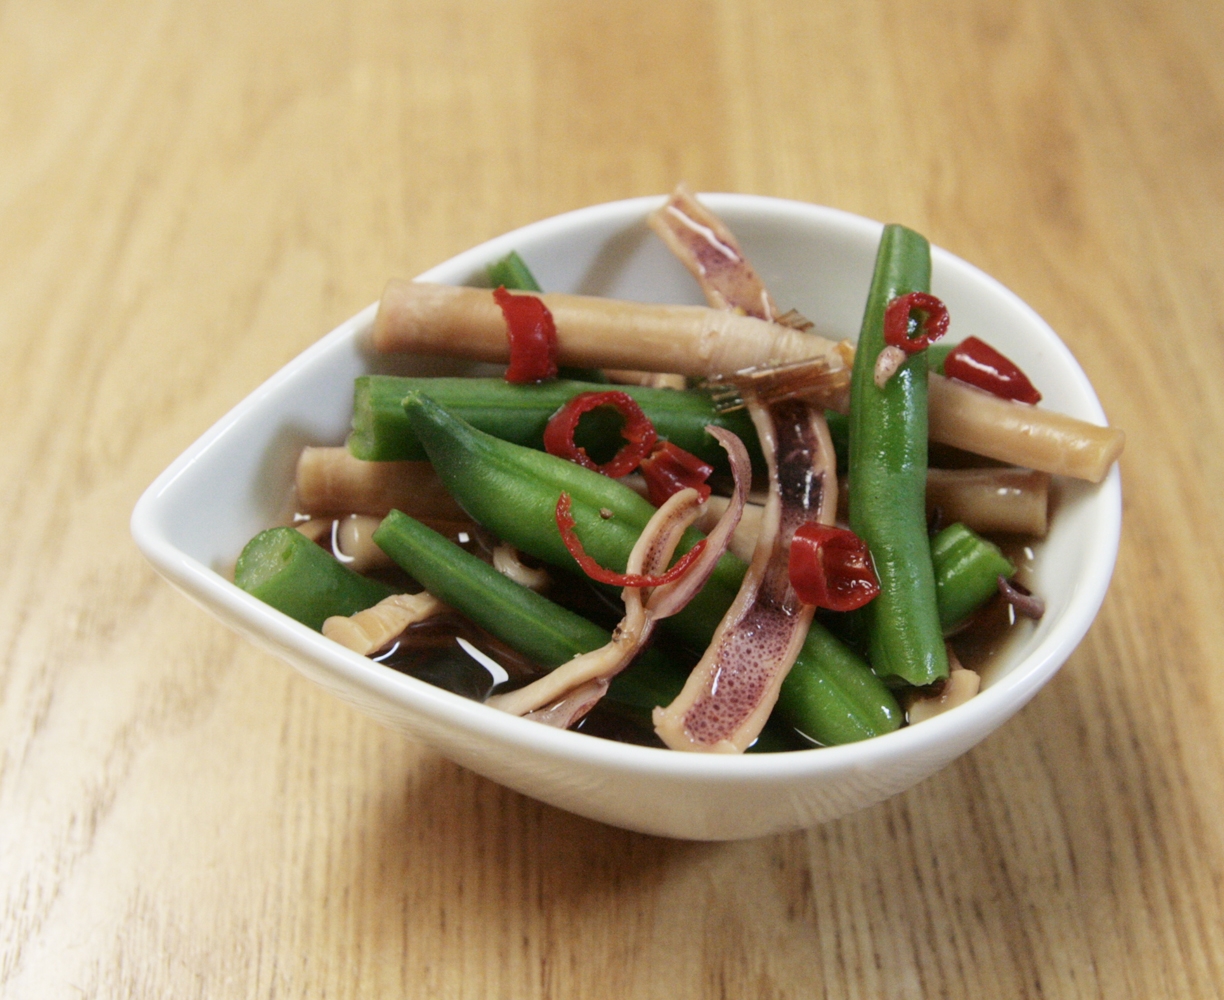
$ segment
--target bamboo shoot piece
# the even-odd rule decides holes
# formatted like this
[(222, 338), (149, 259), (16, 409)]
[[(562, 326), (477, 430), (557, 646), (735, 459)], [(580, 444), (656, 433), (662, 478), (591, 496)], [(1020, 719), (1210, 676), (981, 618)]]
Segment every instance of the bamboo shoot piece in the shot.
[(1045, 537), (1048, 525), (1049, 474), (1023, 468), (984, 468), (980, 469), (928, 469), (926, 499), (928, 515), (938, 506), (944, 525), (959, 522), (979, 533), (1009, 533)]
[(1122, 452), (1126, 435), (1119, 429), (1093, 425), (1065, 415), (1000, 398), (961, 382), (931, 373), (929, 390), (929, 439), (1011, 464), (1100, 483)]
[[(831, 367), (846, 367), (834, 341), (748, 316), (700, 306), (652, 305), (604, 298), (553, 293), (540, 296), (554, 316), (561, 365), (665, 372), (697, 377), (734, 372), (745, 368), (828, 356)], [(375, 349), (386, 352), (404, 351), (460, 357), (489, 362), (505, 362), (509, 358), (505, 321), (489, 290), (394, 280), (385, 289), (372, 333)]]
[(305, 447), (300, 455), (296, 472), (297, 504), (301, 512), (314, 515), (342, 513), (354, 513), (382, 518), (393, 509), (399, 509), (417, 518), (428, 520), (469, 521), (468, 517), (448, 494), (428, 461), (367, 462), (354, 458), (345, 447)]
[[(944, 524), (960, 522), (978, 533), (1022, 534), (1043, 537), (1047, 531), (1050, 476), (1045, 473), (1015, 468), (983, 468), (979, 469), (928, 469), (926, 498), (928, 514), (939, 506)], [(746, 508), (728, 549), (742, 559), (749, 560), (759, 531), (763, 505), (751, 501)], [(728, 502), (724, 497), (711, 495), (696, 526), (704, 531), (718, 519)], [(838, 512), (844, 518), (845, 510)]]
[(914, 725), (966, 703), (978, 693), (981, 684), (980, 675), (973, 671), (958, 667), (954, 667), (937, 694), (916, 698), (910, 705), (907, 712), (907, 719), (910, 725)]
[[(677, 373), (695, 377), (726, 375), (745, 370), (825, 357), (830, 373), (848, 367), (846, 346), (819, 336), (744, 315), (696, 306), (662, 306), (575, 295), (552, 294), (541, 296), (555, 316), (561, 364)], [(964, 383), (930, 375), (930, 439), (1015, 465), (1100, 483), (1123, 449), (1125, 435), (1118, 429), (1101, 427), (1055, 412), (997, 398)], [(504, 318), (488, 290), (394, 280), (387, 286), (375, 321), (374, 343), (377, 350), (427, 353), (492, 362), (509, 360)]]

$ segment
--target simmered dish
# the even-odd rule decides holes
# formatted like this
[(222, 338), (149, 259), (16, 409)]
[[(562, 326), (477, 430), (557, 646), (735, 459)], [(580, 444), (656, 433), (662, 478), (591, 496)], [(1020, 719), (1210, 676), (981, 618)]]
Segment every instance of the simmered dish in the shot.
[(1040, 408), (1039, 383), (977, 337), (946, 347), (949, 312), (930, 292), (930, 247), (922, 236), (898, 225), (884, 228), (857, 345), (823, 339), (802, 316), (780, 309), (725, 224), (681, 186), (649, 223), (700, 284), (709, 306), (661, 306), (543, 292), (517, 253), (490, 267), (490, 289), (392, 281), (383, 295), (373, 333), (376, 348), (507, 364), (502, 378), (358, 378), (352, 432), (346, 447), (307, 447), (298, 460), (294, 524), (271, 528), (252, 539), (237, 562), (238, 586), (356, 652), (536, 723), (695, 752), (786, 750), (863, 740), (951, 709), (979, 690), (981, 666), (1016, 623), (1042, 615), (1041, 599), (1024, 586), (1025, 541), (1045, 535), (1052, 475), (1101, 482), (1123, 447), (1122, 434)]

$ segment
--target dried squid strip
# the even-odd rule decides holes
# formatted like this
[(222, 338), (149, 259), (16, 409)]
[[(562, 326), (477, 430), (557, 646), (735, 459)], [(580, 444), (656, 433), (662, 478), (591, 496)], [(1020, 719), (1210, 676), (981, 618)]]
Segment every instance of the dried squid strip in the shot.
[(710, 306), (717, 309), (736, 310), (763, 320), (777, 321), (778, 311), (764, 284), (743, 254), (730, 229), (694, 197), (685, 184), (680, 183), (665, 204), (648, 216), (648, 224), (699, 282)]
[(667, 707), (654, 709), (655, 730), (671, 749), (712, 752), (742, 752), (756, 739), (772, 711), (781, 686), (805, 640), (814, 609), (799, 602), (789, 582), (788, 551), (795, 530), (806, 521), (833, 524), (837, 505), (837, 483), (834, 451), (822, 411), (799, 400), (780, 401), (767, 406), (750, 399), (749, 406), (769, 467), (770, 489), (753, 558), (736, 599), (721, 622), (710, 645), (679, 696)]
[[(722, 620), (707, 651), (672, 705), (654, 710), (655, 731), (672, 749), (741, 753), (760, 733), (777, 699), (779, 689), (803, 645), (814, 610), (798, 601), (789, 582), (788, 553), (793, 532), (807, 520), (833, 524), (837, 503), (836, 463), (827, 425), (820, 407), (745, 378), (729, 380), (743, 398), (753, 419), (769, 468), (770, 486), (751, 563), (736, 599)], [(697, 280), (710, 304), (773, 320), (777, 311), (758, 275), (744, 257), (726, 226), (680, 187), (650, 223)], [(692, 235), (712, 237), (704, 245)]]
[(369, 655), (384, 647), (412, 625), (445, 611), (445, 606), (432, 595), (424, 591), (417, 594), (398, 594), (390, 596), (372, 607), (348, 617), (336, 615), (325, 620), (321, 630), (326, 637), (362, 655)]

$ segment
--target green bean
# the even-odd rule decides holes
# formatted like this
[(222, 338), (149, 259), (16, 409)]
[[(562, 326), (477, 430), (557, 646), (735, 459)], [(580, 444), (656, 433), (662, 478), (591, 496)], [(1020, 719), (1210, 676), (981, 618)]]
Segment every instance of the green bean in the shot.
[(958, 522), (942, 530), (931, 542), (931, 555), (934, 569), (941, 627), (946, 634), (960, 626), (991, 597), (998, 592), (998, 577), (1011, 578), (1016, 572), (1015, 568), (998, 547)]
[(235, 567), (235, 582), (240, 588), (311, 628), (321, 631), (324, 620), (334, 615), (348, 616), (370, 607), (394, 593), (391, 588), (382, 583), (362, 576), (345, 566), (293, 528), (281, 527), (267, 530), (257, 535), (244, 547)]
[[(962, 524), (956, 523), (942, 530), (931, 542), (931, 552), (940, 622), (944, 634), (948, 635), (965, 623), (969, 617), (998, 592), (997, 579), (1000, 575), (1010, 579), (1015, 574), (1015, 568), (998, 547)], [(846, 613), (818, 612), (824, 624), (843, 642), (853, 648), (864, 648), (868, 645), (866, 608)]]
[(881, 677), (897, 677), (920, 687), (947, 676), (949, 668), (939, 620), (925, 516), (928, 369), (925, 351), (910, 355), (881, 390), (874, 382), (875, 360), (884, 346), (883, 318), (890, 299), (915, 291), (928, 291), (930, 279), (930, 246), (922, 236), (898, 225), (889, 225), (882, 236), (853, 368), (851, 394), (849, 484), (849, 518), (852, 529), (868, 544), (881, 586), (880, 594), (867, 608), (871, 664)]
[[(406, 395), (403, 405), (444, 486), (473, 519), (509, 543), (543, 561), (578, 574), (583, 573), (563, 543), (555, 521), (555, 508), (560, 492), (570, 493), (577, 532), (588, 552), (599, 564), (623, 573), (631, 549), (656, 508), (621, 483), (554, 456), (503, 441), (466, 424), (419, 391)], [(741, 562), (725, 555), (714, 571), (712, 582), (727, 600), (714, 614), (716, 622), (738, 589), (745, 568)], [(708, 639), (704, 622), (687, 630), (686, 640), (701, 648)], [(681, 631), (703, 603), (704, 592), (671, 622), (679, 620)], [(685, 552), (702, 536), (690, 528), (680, 546)]]
[(508, 255), (488, 266), (487, 273), (490, 284), (493, 288), (503, 286), (510, 290), (541, 292), (541, 287), (526, 264), (516, 251), (511, 251)]
[(825, 415), (836, 458), (836, 466), (838, 470), (848, 470), (849, 454), (849, 417), (834, 410), (826, 410)]
[[(426, 456), (410, 425), (401, 401), (410, 392), (421, 390), (462, 420), (495, 436), (535, 449), (543, 449), (543, 431), (552, 414), (579, 393), (608, 390), (606, 384), (558, 380), (533, 385), (511, 384), (497, 378), (402, 378), (390, 376), (363, 376), (356, 379), (353, 432), (347, 445), (355, 458), (374, 461), (421, 460)], [(725, 453), (704, 428), (710, 424), (727, 428), (741, 437), (749, 448), (755, 467), (765, 467), (751, 422), (745, 411), (719, 414), (707, 393), (632, 386), (617, 386), (639, 404), (662, 437), (720, 469), (727, 469)], [(620, 436), (621, 417), (606, 407), (585, 415), (575, 440), (597, 459), (607, 460), (624, 443)]]
[(941, 342), (928, 347), (926, 352), (928, 356), (928, 373), (944, 374), (944, 364), (948, 356), (955, 348), (956, 344), (945, 343)]
[(373, 533), (373, 541), (401, 567), (435, 597), (507, 643), (542, 668), (551, 669), (581, 653), (603, 646), (608, 640), (608, 633), (583, 617), (558, 606), (541, 595), (513, 581), (482, 560), (401, 511), (393, 510)]
[[(875, 706), (881, 690), (886, 690), (878, 677), (866, 667), (860, 657), (817, 621), (811, 624), (801, 657), (804, 663), (817, 662), (820, 669), (799, 669), (798, 661), (783, 683), (773, 718), (786, 723), (812, 742), (824, 745), (851, 741), (837, 737), (841, 734), (866, 731), (877, 725)], [(895, 723), (890, 729), (900, 724), (899, 708)]]
[[(588, 620), (517, 583), (436, 532), (400, 511), (392, 511), (375, 532), (372, 539), (402, 568), (432, 594), (545, 670), (553, 669), (578, 655), (608, 644), (611, 634)], [(607, 695), (622, 714), (649, 728), (651, 712), (659, 697), (674, 698), (683, 686), (687, 672), (654, 647), (643, 652), (634, 667), (615, 677)]]
[[(518, 548), (550, 564), (572, 571), (577, 567), (556, 530), (554, 511), (560, 491), (569, 492), (578, 533), (588, 552), (602, 565), (623, 572), (631, 548), (655, 509), (622, 484), (558, 458), (493, 438), (452, 416), (421, 392), (405, 396), (404, 405), (415, 431), (448, 490), (476, 521)], [(844, 743), (896, 729), (902, 716), (891, 694), (862, 661), (836, 643), (826, 630), (815, 624), (782, 690), (795, 685), (787, 718), (819, 743)], [(682, 612), (662, 623), (665, 628), (695, 649), (704, 649), (738, 590), (747, 565), (729, 553), (723, 556), (705, 587)], [(685, 552), (702, 536), (691, 528), (679, 547)], [(835, 695), (838, 705), (828, 709), (827, 700)], [(836, 650), (836, 662), (830, 663), (830, 650)]]

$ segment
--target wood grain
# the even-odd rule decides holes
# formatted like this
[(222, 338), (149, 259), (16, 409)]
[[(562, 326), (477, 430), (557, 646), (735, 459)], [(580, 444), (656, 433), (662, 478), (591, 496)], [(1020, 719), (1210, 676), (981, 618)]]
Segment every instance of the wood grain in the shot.
[[(19, 998), (154, 996), (523, 997), (1217, 997), (1224, 991), (1224, 521), (1218, 515), (1224, 481), (1224, 7), (1201, 0), (1009, 0), (997, 3), (755, 0), (574, 4), (553, 0), (322, 3), (10, 0), (0, 5), (0, 435), (9, 463), (0, 491), (8, 529), (0, 579), (0, 996)], [(589, 203), (667, 190), (681, 177), (697, 188), (795, 197), (913, 226), (1003, 280), (1052, 322), (1085, 366), (1114, 422), (1126, 429), (1124, 538), (1114, 583), (1097, 623), (1057, 679), (997, 735), (915, 791), (808, 832), (725, 846), (673, 843), (601, 827), (505, 791), (376, 726), (214, 623), (154, 576), (128, 539), (127, 520), (138, 493), (194, 438), (290, 357), (376, 297), (388, 275), (408, 276), (515, 225)]]

